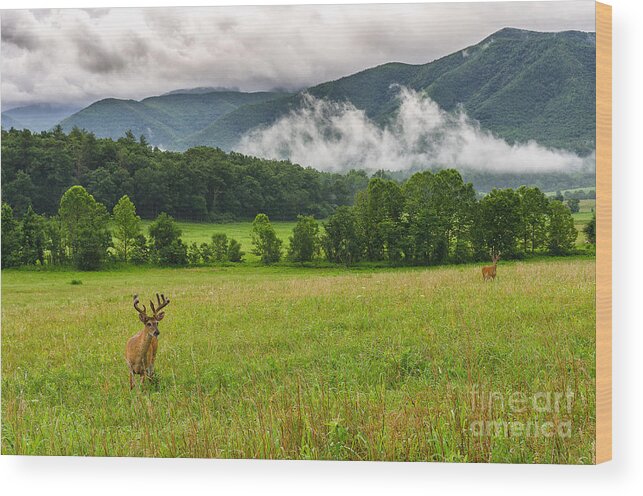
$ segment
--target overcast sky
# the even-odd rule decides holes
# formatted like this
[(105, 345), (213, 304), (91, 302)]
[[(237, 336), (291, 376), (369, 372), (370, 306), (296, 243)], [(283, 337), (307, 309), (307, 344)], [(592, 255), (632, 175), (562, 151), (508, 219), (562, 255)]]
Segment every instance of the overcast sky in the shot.
[(2, 11), (1, 75), (2, 107), (6, 109), (25, 104), (44, 102), (84, 104), (106, 97), (138, 99), (176, 89), (202, 86), (229, 87), (250, 91), (278, 88), (297, 89), (334, 79), (386, 62), (425, 63), (476, 43), (495, 31), (507, 26), (543, 31), (577, 30), (595, 31), (594, 1), (583, 0), (564, 2), (515, 2), (352, 5), (328, 6), (172, 8), (141, 9), (35, 10)]

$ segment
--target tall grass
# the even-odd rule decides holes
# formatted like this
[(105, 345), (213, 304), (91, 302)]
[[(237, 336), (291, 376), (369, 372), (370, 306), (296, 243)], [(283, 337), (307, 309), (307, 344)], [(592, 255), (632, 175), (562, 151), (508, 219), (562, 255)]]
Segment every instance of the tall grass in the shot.
[[(230, 457), (363, 460), (592, 463), (594, 454), (595, 302), (594, 261), (579, 259), (500, 264), (496, 282), (484, 284), (476, 266), (346, 272), (336, 269), (303, 270), (294, 268), (150, 269), (92, 274), (4, 271), (2, 285), (2, 454), (188, 457)], [(160, 328), (156, 382), (130, 392), (124, 356), (125, 341), (141, 327), (131, 304), (132, 293), (148, 296), (160, 290), (172, 299)], [(508, 395), (520, 392), (528, 396), (544, 392), (569, 392), (574, 395), (571, 409), (563, 412), (513, 411), (496, 402), (491, 409), (475, 409), (470, 396), (476, 390)], [(572, 436), (478, 436), (468, 427), (481, 417), (487, 420), (572, 422)], [(72, 278), (82, 279), (82, 286), (68, 284)]]

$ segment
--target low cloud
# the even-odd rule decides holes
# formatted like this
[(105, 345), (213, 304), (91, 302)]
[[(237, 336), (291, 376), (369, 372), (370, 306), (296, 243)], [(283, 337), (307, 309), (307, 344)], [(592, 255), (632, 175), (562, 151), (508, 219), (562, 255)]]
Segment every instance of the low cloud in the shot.
[(272, 159), (282, 159), (328, 171), (343, 171), (353, 168), (399, 170), (430, 167), (453, 167), (464, 169), (523, 172), (571, 171), (594, 165), (594, 156), (583, 158), (568, 151), (547, 148), (533, 141), (517, 144), (510, 144), (480, 127), (479, 123), (469, 118), (463, 110), (451, 114), (443, 110), (431, 99), (410, 89), (399, 88), (399, 109), (393, 121), (383, 127), (370, 120), (363, 111), (348, 103), (338, 103), (304, 94), (302, 107), (281, 118), (271, 126), (253, 130), (242, 138), (237, 149), (244, 153)]

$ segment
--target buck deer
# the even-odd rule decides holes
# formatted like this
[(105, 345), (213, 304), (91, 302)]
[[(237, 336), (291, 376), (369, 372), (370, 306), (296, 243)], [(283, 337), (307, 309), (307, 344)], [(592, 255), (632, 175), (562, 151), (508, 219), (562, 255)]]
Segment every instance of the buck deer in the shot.
[(482, 267), (482, 275), (484, 281), (494, 280), (496, 276), (497, 267), (497, 263), (500, 257), (499, 253), (495, 254), (491, 252), (493, 265), (489, 266)]
[(157, 308), (150, 299), (150, 304), (152, 312), (152, 316), (147, 315), (145, 305), (140, 309), (138, 295), (134, 295), (133, 306), (139, 315), (139, 319), (145, 324), (144, 329), (129, 339), (126, 346), (126, 352), (125, 357), (129, 368), (130, 390), (134, 388), (134, 374), (141, 375), (141, 385), (143, 385), (146, 377), (151, 379), (154, 374), (154, 363), (158, 345), (158, 334), (159, 336), (158, 323), (163, 319), (165, 312), (159, 311), (169, 304), (170, 300), (165, 298), (162, 293), (160, 297), (156, 293), (157, 301)]

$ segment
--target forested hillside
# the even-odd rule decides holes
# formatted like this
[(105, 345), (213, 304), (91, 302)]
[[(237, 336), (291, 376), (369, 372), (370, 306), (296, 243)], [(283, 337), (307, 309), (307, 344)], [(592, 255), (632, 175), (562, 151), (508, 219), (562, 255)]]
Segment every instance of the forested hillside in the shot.
[[(585, 156), (595, 149), (595, 33), (573, 32), (544, 33), (507, 28), (493, 34), (475, 45), (423, 65), (390, 63), (309, 88), (307, 92), (317, 97), (350, 102), (380, 124), (388, 122), (395, 114), (398, 104), (396, 84), (425, 93), (446, 110), (455, 110), (459, 105), (485, 128), (510, 142), (535, 140), (542, 145), (571, 150)], [(235, 92), (217, 92), (202, 94), (165, 95), (140, 101), (102, 100), (63, 121), (63, 128), (70, 131), (74, 125), (93, 131), (99, 136), (119, 137), (129, 128), (137, 135), (142, 134), (152, 143), (170, 149), (184, 150), (194, 146), (207, 145), (232, 150), (245, 133), (258, 126), (269, 124), (302, 104), (301, 95), (267, 94), (247, 94), (238, 101), (231, 102)], [(167, 96), (177, 97), (170, 101)]]
[(59, 126), (52, 131), (35, 134), (27, 130), (2, 131), (2, 198), (21, 216), (31, 204), (36, 213), (51, 215), (58, 211), (60, 197), (72, 185), (82, 185), (101, 203), (111, 210), (121, 196), (127, 195), (135, 201), (139, 214), (145, 218), (152, 218), (162, 211), (181, 219), (216, 220), (253, 217), (260, 211), (276, 219), (294, 219), (300, 213), (323, 218), (331, 214), (337, 206), (352, 204), (356, 192), (366, 187), (368, 176), (362, 171), (345, 174), (326, 173), (286, 162), (270, 161), (205, 147), (194, 148), (183, 153), (165, 151), (149, 146), (144, 138), (137, 140), (131, 132), (116, 141), (108, 138), (97, 138), (92, 134), (77, 129), (66, 135)]

